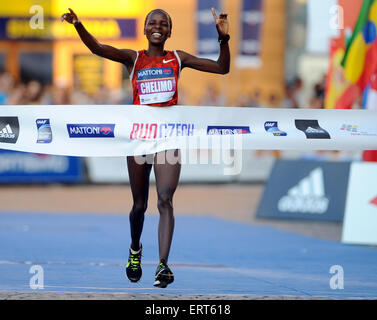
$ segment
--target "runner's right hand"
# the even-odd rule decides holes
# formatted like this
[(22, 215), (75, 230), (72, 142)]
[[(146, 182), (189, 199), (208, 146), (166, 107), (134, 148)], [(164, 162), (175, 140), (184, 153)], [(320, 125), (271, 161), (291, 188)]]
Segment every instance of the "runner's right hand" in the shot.
[(63, 22), (64, 20), (68, 22), (69, 23), (73, 24), (77, 22), (79, 22), (79, 20), (77, 16), (71, 8), (68, 8), (70, 12), (71, 13), (64, 13), (61, 17), (61, 21)]

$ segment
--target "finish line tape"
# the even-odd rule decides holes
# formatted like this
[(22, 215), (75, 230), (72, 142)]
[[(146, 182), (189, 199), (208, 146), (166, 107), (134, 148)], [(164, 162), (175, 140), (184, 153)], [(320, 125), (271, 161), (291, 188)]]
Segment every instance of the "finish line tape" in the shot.
[(220, 149), (257, 150), (377, 150), (377, 111), (370, 110), (286, 109), (186, 106), (159, 107), (124, 105), (30, 105), (26, 106), (0, 106), (0, 148), (4, 149), (45, 154), (93, 157), (111, 157), (150, 154), (169, 149)]

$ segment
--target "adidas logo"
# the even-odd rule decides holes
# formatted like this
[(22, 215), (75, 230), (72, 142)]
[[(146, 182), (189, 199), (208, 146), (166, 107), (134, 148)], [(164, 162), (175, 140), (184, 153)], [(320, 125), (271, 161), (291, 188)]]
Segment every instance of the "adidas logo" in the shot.
[(308, 133), (324, 133), (324, 132), (323, 130), (310, 127), (308, 127), (305, 132)]
[(323, 214), (328, 210), (329, 200), (325, 194), (323, 170), (320, 167), (313, 170), (308, 176), (304, 178), (294, 187), (288, 190), (287, 195), (281, 198), (278, 203), (278, 209), (282, 212), (295, 212), (317, 214)]
[(14, 139), (16, 135), (13, 132), (9, 124), (7, 124), (0, 132), (0, 138), (3, 138)]

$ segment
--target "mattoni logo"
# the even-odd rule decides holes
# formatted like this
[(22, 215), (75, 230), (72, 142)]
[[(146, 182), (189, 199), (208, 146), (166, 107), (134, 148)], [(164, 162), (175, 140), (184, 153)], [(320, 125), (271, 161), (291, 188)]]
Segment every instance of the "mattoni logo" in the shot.
[(207, 129), (207, 135), (231, 135), (246, 134), (250, 134), (251, 132), (249, 127), (245, 126), (208, 126)]
[(5, 143), (16, 143), (18, 139), (19, 133), (19, 124), (18, 117), (0, 117), (0, 142)]
[(70, 138), (114, 138), (114, 132), (115, 124), (67, 124), (67, 128), (69, 135)]
[(296, 119), (298, 120), (295, 120), (295, 125), (297, 129), (304, 132), (306, 136), (307, 139), (331, 139), (331, 138), (328, 132), (319, 126), (318, 120), (316, 120)]
[(301, 180), (296, 186), (288, 190), (287, 195), (281, 198), (278, 203), (278, 209), (282, 212), (293, 212), (317, 214), (323, 214), (328, 210), (329, 200), (325, 194), (323, 170), (319, 167), (311, 171), (309, 175)]

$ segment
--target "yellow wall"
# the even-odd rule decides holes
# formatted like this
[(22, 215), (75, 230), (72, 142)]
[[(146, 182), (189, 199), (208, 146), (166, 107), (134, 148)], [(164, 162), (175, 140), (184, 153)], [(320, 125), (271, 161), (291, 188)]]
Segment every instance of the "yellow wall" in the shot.
[(0, 3), (0, 16), (21, 17), (28, 16), (30, 8), (35, 5), (38, 5), (42, 7), (46, 15), (56, 17), (60, 17), (62, 13), (70, 8), (80, 15), (87, 17), (103, 17), (120, 18), (124, 17), (131, 18), (138, 17), (141, 11), (142, 12), (153, 3), (154, 0), (91, 0), (13, 0), (7, 3), (3, 0)]
[[(77, 34), (77, 40), (62, 40), (54, 42), (53, 59), (53, 77), (55, 82), (64, 83), (71, 87), (73, 84), (73, 54), (92, 54), (89, 50), (81, 41)], [(135, 39), (119, 40), (102, 40), (99, 42), (119, 48), (127, 48), (137, 50), (145, 47), (145, 40), (143, 34), (143, 28), (144, 18), (147, 13), (154, 8), (154, 1), (142, 0), (136, 8), (140, 11), (136, 12), (134, 7), (132, 13), (125, 17), (132, 18), (137, 18), (137, 36)], [(109, 88), (120, 88), (122, 85), (122, 76), (123, 68), (121, 64), (104, 58), (104, 85)], [(80, 10), (74, 10), (85, 26), (85, 17), (94, 15), (92, 13), (88, 14), (86, 10), (84, 15), (80, 15)], [(121, 6), (111, 8), (112, 12), (120, 11), (123, 9), (117, 9), (118, 7), (122, 8), (129, 2), (125, 0)], [(101, 17), (108, 16), (108, 12), (102, 15), (97, 12), (96, 17)], [(123, 14), (119, 14), (115, 17), (124, 16)], [(117, 0), (111, 0), (114, 2), (120, 2)], [(64, 0), (64, 2), (69, 2), (69, 0)], [(95, 32), (92, 36), (96, 37)], [(73, 3), (72, 8), (75, 8)], [(91, 32), (91, 31), (88, 27), (88, 31)], [(73, 29), (75, 27), (69, 26)]]

